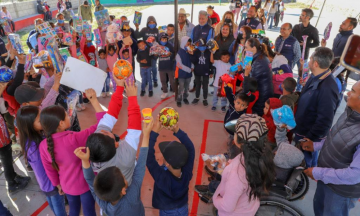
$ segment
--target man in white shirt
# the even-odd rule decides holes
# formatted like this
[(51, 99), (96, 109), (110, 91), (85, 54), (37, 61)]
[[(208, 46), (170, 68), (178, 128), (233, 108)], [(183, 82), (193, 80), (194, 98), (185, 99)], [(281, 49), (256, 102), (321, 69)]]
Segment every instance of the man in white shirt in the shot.
[(11, 14), (8, 12), (6, 7), (4, 6), (2, 6), (2, 11), (0, 12), (1, 18), (5, 18), (7, 19), (9, 24), (10, 24), (13, 32), (15, 32), (15, 24), (12, 19)]

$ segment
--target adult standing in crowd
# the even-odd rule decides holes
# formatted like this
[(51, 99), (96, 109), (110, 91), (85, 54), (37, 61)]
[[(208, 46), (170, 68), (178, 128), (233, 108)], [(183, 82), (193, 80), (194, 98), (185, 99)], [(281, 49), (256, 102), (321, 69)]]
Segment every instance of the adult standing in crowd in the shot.
[[(268, 13), (267, 24), (269, 25), (269, 29), (272, 29), (272, 25), (275, 17), (276, 10), (276, 6), (275, 1), (273, 1), (269, 9)], [(270, 26), (269, 24), (270, 21)]]
[(265, 17), (267, 18), (268, 17), (268, 13), (270, 9), (270, 8), (272, 5), (271, 0), (266, 0), (263, 8), (264, 9)]
[(319, 156), (318, 167), (309, 168), (304, 171), (308, 176), (317, 181), (317, 186), (314, 198), (313, 205), (315, 215), (341, 215), (345, 216), (349, 214), (350, 209), (354, 208), (360, 197), (360, 123), (360, 81), (358, 81), (348, 93), (347, 107), (332, 129), (324, 142), (316, 143), (303, 143), (302, 148), (307, 151), (311, 152), (321, 150)]
[(209, 5), (207, 8), (207, 12), (211, 21), (211, 25), (214, 29), (216, 25), (220, 22), (220, 18), (218, 14), (214, 11), (214, 6)]
[(88, 2), (89, 1), (84, 1), (84, 2), (80, 7), (82, 19), (85, 20), (90, 21), (92, 24), (93, 20), (93, 19), (91, 7)]
[(184, 8), (180, 8), (180, 9), (178, 13), (178, 39), (180, 43), (182, 37), (186, 36), (190, 37), (192, 33), (193, 29), (195, 26), (186, 18), (190, 16), (190, 15), (188, 12), (187, 14)]
[(15, 24), (13, 20), (12, 19), (10, 12), (8, 11), (7, 10), (6, 6), (2, 6), (2, 11), (0, 12), (1, 18), (6, 18), (7, 20), (7, 21), (11, 27), (13, 32), (15, 32)]
[(295, 37), (291, 35), (292, 29), (292, 24), (288, 23), (285, 23), (281, 26), (280, 31), (280, 36), (276, 39), (275, 43), (275, 47), (274, 51), (284, 56), (288, 61), (290, 68), (293, 68), (296, 62), (300, 60), (301, 56), (301, 52), (300, 45), (298, 41)]
[(44, 20), (46, 21), (48, 20), (48, 16), (47, 18), (45, 7), (44, 9), (43, 4), (41, 0), (37, 0), (37, 11), (39, 14), (43, 14), (44, 16)]
[[(307, 62), (309, 56), (309, 52), (310, 48), (313, 48), (318, 47), (320, 43), (319, 38), (318, 31), (315, 27), (310, 24), (310, 21), (314, 14), (312, 10), (308, 8), (304, 9), (303, 9), (301, 14), (299, 18), (300, 24), (296, 24), (293, 29), (291, 33), (291, 35), (295, 37), (298, 40), (300, 44), (301, 50), (303, 53), (303, 47), (304, 43), (302, 35), (307, 35), (308, 37), (306, 42), (306, 46), (304, 55), (304, 61)], [(301, 91), (302, 87), (299, 83), (300, 82), (300, 78), (298, 78), (298, 85), (296, 91)], [(298, 69), (299, 71), (300, 69), (300, 61), (296, 62)]]
[[(190, 37), (193, 43), (199, 41), (197, 40), (203, 39), (205, 43), (212, 38), (213, 38), (213, 29), (208, 23), (208, 15), (206, 11), (201, 10), (200, 12), (199, 10), (199, 24), (193, 28), (193, 30)], [(188, 92), (194, 92), (196, 88), (195, 81), (194, 79), (194, 84), (193, 88)], [(206, 48), (206, 46), (203, 46), (198, 48), (205, 50)]]
[(275, 18), (275, 23), (274, 27), (278, 27), (278, 26), (280, 19), (280, 11), (281, 13), (280, 8), (280, 2), (278, 0), (274, 0), (275, 4), (275, 13), (274, 20)]
[(257, 30), (258, 29), (263, 29), (263, 27), (261, 23), (258, 19), (256, 19), (257, 10), (255, 6), (251, 6), (248, 10), (247, 14), (247, 18), (246, 19), (241, 21), (238, 28), (239, 29), (243, 26), (245, 25), (251, 27), (251, 29)]
[(100, 0), (95, 0), (95, 6), (96, 4), (95, 8), (95, 12), (101, 11), (105, 9), (104, 7), (100, 2)]
[(229, 23), (225, 22), (221, 27), (221, 32), (214, 37), (214, 38), (217, 43), (219, 47), (219, 48), (215, 53), (213, 57), (214, 57), (214, 60), (220, 60), (221, 54), (222, 52), (226, 50), (227, 51), (229, 50), (230, 46), (234, 41), (235, 39), (232, 33), (231, 27), (232, 29), (231, 23)]
[[(344, 21), (343, 21), (339, 28), (339, 32), (336, 36), (333, 42), (333, 45), (332, 50), (334, 54), (334, 57), (339, 57), (341, 56), (344, 49), (347, 41), (349, 37), (353, 34), (353, 29), (355, 29), (357, 25), (357, 21), (356, 18), (349, 17)], [(326, 40), (324, 39), (322, 39), (321, 44), (322, 48), (326, 46)]]
[(252, 109), (253, 113), (257, 113), (260, 117), (264, 114), (263, 110), (265, 106), (265, 102), (274, 95), (273, 94), (272, 72), (269, 67), (270, 62), (267, 56), (268, 54), (267, 48), (265, 44), (261, 44), (256, 38), (251, 38), (246, 41), (245, 46), (245, 51), (249, 51), (253, 53), (253, 58), (251, 68), (250, 76), (256, 79), (258, 83), (259, 98), (254, 105)]
[[(311, 75), (303, 89), (300, 97), (298, 101), (298, 107), (295, 115), (296, 127), (294, 130), (295, 136), (295, 142), (304, 141), (302, 145), (309, 145), (314, 142), (318, 142), (322, 139), (326, 137), (331, 127), (339, 99), (339, 91), (335, 79), (331, 74), (331, 70), (329, 68), (333, 59), (333, 53), (329, 48), (323, 47), (318, 47), (310, 58), (309, 67), (311, 71)], [(318, 151), (310, 152), (304, 151), (306, 166), (309, 167), (317, 167)]]
[(230, 46), (228, 52), (229, 50), (230, 55), (230, 59), (229, 63), (232, 64), (240, 63), (237, 60), (236, 62), (235, 56), (238, 56), (238, 54), (243, 52), (245, 46), (246, 40), (248, 40), (250, 38), (252, 31), (250, 27), (248, 26), (242, 26), (239, 31), (239, 33), (237, 37)]
[(225, 12), (222, 18), (222, 19), (215, 28), (215, 34), (213, 35), (218, 35), (221, 31), (222, 26), (226, 23), (230, 24), (230, 30), (234, 37), (235, 39), (237, 36), (237, 30), (238, 26), (237, 25), (234, 21), (234, 14), (230, 11), (226, 11), (228, 12)]

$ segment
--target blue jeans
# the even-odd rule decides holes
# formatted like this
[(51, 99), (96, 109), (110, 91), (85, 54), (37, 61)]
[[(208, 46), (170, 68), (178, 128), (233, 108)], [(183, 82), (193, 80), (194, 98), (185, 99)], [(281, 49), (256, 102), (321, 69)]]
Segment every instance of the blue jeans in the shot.
[(152, 81), (157, 83), (158, 79), (157, 78), (157, 59), (152, 59), (151, 62), (152, 80), (150, 80), (150, 82)]
[(316, 191), (314, 196), (313, 203), (314, 212), (316, 216), (326, 216), (330, 215), (343, 216), (348, 216), (349, 214), (350, 209), (354, 208), (359, 198), (351, 198), (343, 197), (339, 195), (334, 192), (326, 185), (321, 181), (318, 181)]
[(141, 91), (145, 91), (146, 86), (148, 83), (149, 87), (149, 91), (152, 91), (153, 89), (153, 84), (151, 79), (152, 67), (144, 68), (142, 67), (140, 70), (142, 80), (141, 87)]
[[(306, 165), (307, 168), (311, 167), (315, 167), (317, 166), (319, 151), (317, 151), (311, 152), (302, 150), (302, 152), (303, 152)], [(295, 135), (294, 140), (297, 143), (300, 139), (304, 138), (297, 135)]]
[[(218, 102), (219, 97), (217, 96), (217, 92), (219, 87), (215, 87), (214, 85), (213, 103), (213, 107), (216, 107)], [(227, 104), (227, 98), (225, 97), (220, 97), (221, 105), (221, 107), (225, 107)]]
[(188, 204), (187, 204), (182, 207), (176, 209), (170, 210), (160, 210), (159, 212), (159, 216), (187, 216), (189, 215), (188, 208)]
[(3, 203), (2, 203), (0, 199), (0, 215), (3, 216), (12, 216), (12, 215), (8, 209), (4, 207)]
[(102, 92), (109, 92), (110, 90), (110, 76), (108, 71), (107, 76), (105, 80), (104, 86)]
[(267, 23), (269, 26), (269, 22), (270, 20), (270, 24), (269, 29), (273, 28), (272, 27), (273, 22), (275, 14), (269, 14), (268, 18)]
[(69, 203), (69, 216), (79, 216), (81, 207), (82, 205), (83, 212), (85, 216), (96, 216), (95, 207), (95, 201), (90, 191), (89, 189), (89, 191), (80, 195), (75, 196), (67, 194), (66, 195), (67, 198)]
[(53, 196), (46, 196), (46, 198), (51, 209), (54, 213), (57, 216), (67, 216), (67, 214), (65, 208), (65, 204), (64, 195), (57, 194)]

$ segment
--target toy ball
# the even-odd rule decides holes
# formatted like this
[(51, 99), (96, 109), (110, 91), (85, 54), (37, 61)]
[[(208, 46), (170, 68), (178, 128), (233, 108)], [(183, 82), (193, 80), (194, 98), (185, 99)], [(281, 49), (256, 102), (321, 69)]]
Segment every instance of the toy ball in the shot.
[(133, 73), (133, 69), (131, 64), (128, 61), (121, 59), (115, 62), (113, 69), (113, 73), (116, 78), (120, 79), (124, 79), (128, 77)]
[(9, 68), (6, 66), (1, 66), (0, 69), (0, 83), (5, 83), (10, 81), (11, 79), (12, 81), (13, 75), (13, 71)]
[(166, 127), (170, 127), (173, 126), (178, 123), (179, 119), (179, 115), (177, 111), (174, 108), (170, 107), (166, 107), (162, 109), (159, 114), (159, 119), (162, 125)]

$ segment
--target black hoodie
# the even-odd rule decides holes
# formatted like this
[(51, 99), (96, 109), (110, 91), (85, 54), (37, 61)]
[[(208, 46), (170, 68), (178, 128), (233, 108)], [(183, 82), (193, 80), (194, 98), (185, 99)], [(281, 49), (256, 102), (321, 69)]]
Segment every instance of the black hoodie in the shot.
[[(147, 20), (146, 27), (142, 28), (140, 32), (137, 29), (135, 32), (136, 39), (143, 38), (144, 41), (146, 41), (148, 37), (153, 36), (158, 43), (158, 41), (159, 31), (157, 27), (157, 23), (155, 18), (153, 16), (149, 16)], [(148, 27), (148, 23), (151, 21), (154, 21), (156, 25), (155, 28), (152, 29)]]

